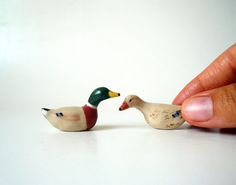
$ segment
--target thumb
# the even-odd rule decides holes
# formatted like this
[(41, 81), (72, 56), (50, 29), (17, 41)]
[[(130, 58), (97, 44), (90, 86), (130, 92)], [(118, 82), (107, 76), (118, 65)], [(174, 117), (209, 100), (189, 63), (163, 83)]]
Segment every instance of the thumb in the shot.
[(185, 100), (182, 106), (182, 114), (185, 120), (189, 122), (192, 125), (209, 128), (236, 128), (236, 83), (230, 85), (197, 94)]

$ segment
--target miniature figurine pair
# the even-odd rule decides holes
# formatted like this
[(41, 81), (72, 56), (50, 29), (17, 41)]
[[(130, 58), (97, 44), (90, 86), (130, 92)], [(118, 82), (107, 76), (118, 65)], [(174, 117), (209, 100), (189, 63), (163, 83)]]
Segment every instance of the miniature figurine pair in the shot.
[[(88, 100), (87, 104), (81, 107), (63, 107), (58, 109), (54, 109), (42, 108), (42, 112), (46, 119), (55, 127), (63, 131), (82, 131), (91, 129), (96, 123), (98, 117), (97, 108), (100, 102), (107, 99), (120, 96), (120, 94), (112, 91), (105, 87), (99, 87), (92, 92)], [(136, 108), (142, 112), (147, 123), (154, 128), (163, 129), (174, 129), (178, 127), (184, 123), (184, 120), (181, 115), (181, 106), (175, 105), (161, 104), (149, 103), (144, 101), (136, 95), (130, 95), (125, 98), (123, 103), (119, 109), (121, 111), (132, 107)]]

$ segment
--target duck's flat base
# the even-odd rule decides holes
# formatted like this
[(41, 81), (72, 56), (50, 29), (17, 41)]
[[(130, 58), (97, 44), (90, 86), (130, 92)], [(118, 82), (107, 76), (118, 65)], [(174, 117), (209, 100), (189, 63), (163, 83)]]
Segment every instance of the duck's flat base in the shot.
[(140, 123), (102, 123), (100, 120), (95, 127), (90, 131), (86, 132), (62, 132), (54, 128), (37, 112), (14, 112), (1, 112), (0, 146), (2, 146), (0, 154), (1, 171), (0, 180), (0, 184), (14, 185), (18, 185), (22, 184), (27, 185), (33, 184), (44, 185), (54, 184), (61, 185), (68, 184), (72, 185), (79, 184), (110, 184), (180, 184), (202, 184), (204, 179), (204, 184), (233, 184), (236, 180), (235, 172), (236, 168), (235, 155), (236, 157), (236, 130), (214, 130), (192, 128), (185, 124), (175, 130), (162, 130), (154, 129), (144, 122)]

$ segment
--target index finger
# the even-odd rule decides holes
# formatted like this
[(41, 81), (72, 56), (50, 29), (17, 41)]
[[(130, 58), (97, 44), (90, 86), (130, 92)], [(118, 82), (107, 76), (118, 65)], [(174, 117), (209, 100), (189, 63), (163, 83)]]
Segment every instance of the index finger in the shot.
[(230, 84), (236, 82), (236, 44), (234, 44), (223, 53), (217, 58), (202, 72), (183, 88), (179, 94), (176, 97), (173, 102), (173, 104), (182, 104), (184, 100), (191, 96), (192, 96), (200, 92), (213, 89)]

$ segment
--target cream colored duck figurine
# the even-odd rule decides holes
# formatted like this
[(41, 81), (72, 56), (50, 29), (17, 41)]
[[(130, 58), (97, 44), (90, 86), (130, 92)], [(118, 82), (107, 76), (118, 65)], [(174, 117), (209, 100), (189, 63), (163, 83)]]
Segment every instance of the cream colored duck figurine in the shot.
[(91, 94), (88, 100), (88, 103), (81, 107), (64, 107), (56, 109), (54, 109), (42, 108), (42, 112), (46, 119), (55, 127), (63, 131), (82, 131), (91, 129), (96, 123), (98, 115), (97, 112), (97, 108), (100, 102), (107, 99), (120, 96), (120, 93), (117, 93), (112, 91), (105, 87), (101, 87), (96, 89), (91, 93)]
[(161, 129), (173, 129), (177, 128), (184, 123), (185, 120), (182, 118), (181, 113), (181, 106), (165, 104), (149, 103), (142, 100), (142, 99), (135, 95), (130, 95), (125, 98), (124, 103), (120, 106), (119, 110), (122, 111), (129, 108), (133, 107), (136, 108), (142, 112), (146, 121), (151, 127)]

